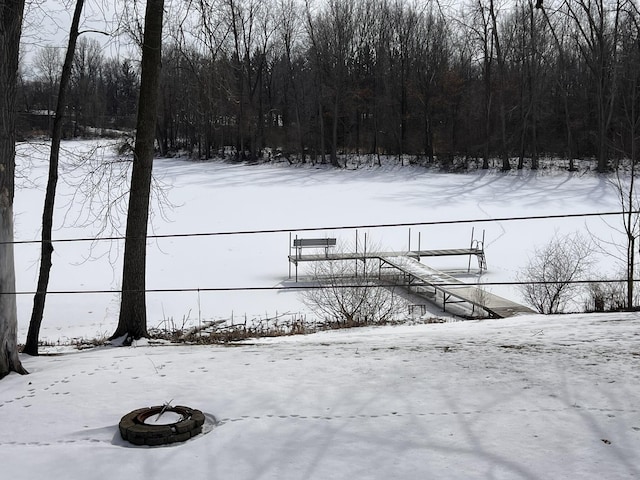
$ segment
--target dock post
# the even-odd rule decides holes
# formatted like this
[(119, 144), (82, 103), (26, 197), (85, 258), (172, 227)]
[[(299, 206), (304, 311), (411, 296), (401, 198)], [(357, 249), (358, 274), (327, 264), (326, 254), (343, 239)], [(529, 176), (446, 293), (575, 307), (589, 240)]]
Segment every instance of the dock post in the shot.
[(487, 270), (486, 258), (484, 253), (485, 235), (485, 229), (483, 229), (482, 239), (481, 248), (480, 246), (481, 252), (481, 260), (482, 258), (481, 267), (481, 272), (485, 270)]
[(468, 268), (467, 273), (470, 273), (471, 259), (472, 255), (471, 250), (473, 250), (474, 238), (474, 233), (475, 227), (472, 227), (471, 237), (470, 244), (470, 250), (468, 262)]
[(365, 232), (364, 240), (363, 255), (363, 276), (366, 282), (367, 270), (366, 266), (367, 262), (367, 233)]
[(289, 232), (289, 252), (288, 259), (289, 257), (288, 268), (288, 278), (290, 281), (291, 277), (291, 254), (292, 236), (292, 232)]
[[(297, 284), (298, 280), (298, 261), (301, 249), (301, 248), (296, 247), (296, 252), (295, 271), (295, 281)], [(298, 238), (297, 233), (295, 238), (296, 240), (296, 245), (297, 243)]]
[(356, 259), (354, 260), (355, 264), (355, 278), (359, 277), (358, 276), (358, 262), (357, 258), (358, 248), (358, 231), (356, 228), (355, 233), (355, 247)]

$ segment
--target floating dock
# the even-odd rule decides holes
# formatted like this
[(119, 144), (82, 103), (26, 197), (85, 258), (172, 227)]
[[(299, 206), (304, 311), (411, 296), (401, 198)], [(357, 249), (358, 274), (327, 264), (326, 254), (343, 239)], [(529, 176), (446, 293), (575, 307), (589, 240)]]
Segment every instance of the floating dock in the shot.
[[(440, 304), (445, 312), (448, 305), (461, 304), (474, 315), (481, 313), (485, 316), (496, 318), (502, 318), (520, 314), (536, 313), (527, 307), (486, 291), (479, 285), (467, 284), (449, 274), (437, 270), (421, 262), (422, 258), (450, 256), (469, 256), (468, 272), (471, 268), (471, 258), (476, 257), (479, 271), (483, 272), (487, 267), (483, 245), (485, 241), (474, 241), (472, 232), (472, 240), (469, 248), (393, 251), (336, 252), (331, 250), (336, 244), (336, 238), (303, 239), (295, 238), (290, 244), (289, 265), (295, 265), (295, 279), (298, 279), (297, 268), (299, 263), (306, 262), (335, 261), (344, 261), (353, 260), (366, 262), (371, 260), (380, 262), (380, 272), (392, 270), (397, 284), (432, 303)], [(322, 253), (302, 253), (306, 248), (318, 250), (322, 248)]]

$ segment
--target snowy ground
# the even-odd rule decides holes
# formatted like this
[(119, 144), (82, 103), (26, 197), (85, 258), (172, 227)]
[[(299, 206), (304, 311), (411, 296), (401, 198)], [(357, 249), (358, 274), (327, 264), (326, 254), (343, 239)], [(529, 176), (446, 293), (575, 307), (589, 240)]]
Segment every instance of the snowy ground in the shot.
[[(133, 348), (104, 347), (80, 352), (61, 348), (56, 356), (22, 357), (30, 376), (11, 375), (0, 381), (0, 462), (3, 478), (111, 479), (116, 478), (172, 479), (177, 478), (264, 479), (628, 479), (640, 477), (640, 314), (525, 316), (510, 319), (333, 331), (313, 335), (251, 341), (238, 346), (151, 346), (143, 343)], [(616, 197), (601, 177), (541, 172), (438, 174), (411, 167), (344, 171), (278, 166), (237, 166), (217, 162), (193, 163), (175, 159), (156, 162), (156, 175), (170, 185), (171, 222), (154, 219), (155, 233), (182, 233), (373, 224), (603, 211), (616, 210)], [(287, 281), (288, 232), (275, 234), (162, 239), (149, 245), (149, 288), (237, 286), (277, 286)], [(150, 323), (219, 318), (268, 315), (302, 309), (297, 293), (242, 292), (149, 294)], [(533, 247), (546, 243), (553, 234), (588, 229), (606, 234), (605, 223), (596, 218), (529, 222), (477, 223), (476, 231), (485, 229), (489, 273), (485, 281), (511, 281)], [(207, 415), (206, 433), (183, 444), (160, 448), (134, 447), (120, 440), (117, 427), (120, 417), (133, 409), (170, 402), (200, 409)], [(112, 333), (117, 320), (117, 294), (49, 295), (42, 336), (50, 341)], [(56, 243), (51, 290), (117, 289), (120, 272), (118, 255), (82, 262), (89, 254), (117, 253), (117, 244), (85, 243)], [(17, 240), (37, 239), (46, 167), (32, 146), (21, 146), (31, 164), (16, 195)], [(77, 204), (63, 207), (77, 189), (62, 181), (55, 238), (91, 237), (98, 227), (81, 225), (85, 211)], [(472, 225), (412, 228), (413, 242), (421, 231), (422, 248), (467, 246)], [(18, 291), (32, 291), (37, 273), (37, 245), (17, 245)], [(364, 229), (381, 247), (403, 249), (408, 245), (407, 228)], [(19, 340), (23, 340), (28, 324), (31, 295), (19, 295)], [(466, 260), (445, 260), (437, 268), (466, 269)], [(324, 233), (351, 241), (354, 230), (333, 230)], [(509, 286), (492, 290), (516, 300), (518, 292)], [(66, 149), (88, 149), (87, 142), (68, 142)]]
[[(94, 479), (130, 478), (161, 479), (190, 478), (252, 479), (628, 479), (640, 477), (640, 315), (634, 314), (582, 316), (522, 317), (515, 319), (352, 330), (258, 341), (235, 347), (140, 346), (136, 348), (103, 348), (51, 357), (23, 358), (30, 376), (11, 375), (0, 382), (0, 416), (2, 423), (0, 458), (4, 478), (16, 480), (37, 478)], [(156, 448), (127, 446), (120, 438), (116, 428), (121, 415), (140, 407), (171, 401), (200, 409), (208, 416), (207, 433), (180, 445)]]

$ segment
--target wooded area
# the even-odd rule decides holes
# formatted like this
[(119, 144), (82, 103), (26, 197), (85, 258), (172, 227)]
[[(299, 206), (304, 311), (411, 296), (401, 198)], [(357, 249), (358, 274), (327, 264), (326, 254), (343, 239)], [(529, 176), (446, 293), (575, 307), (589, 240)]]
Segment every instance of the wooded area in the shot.
[[(519, 158), (518, 166), (529, 160), (535, 169), (539, 155), (596, 158), (601, 172), (613, 158), (634, 158), (640, 127), (639, 89), (640, 75), (640, 11), (632, 0), (574, 0), (547, 2), (538, 10), (531, 1), (468, 0), (448, 8), (436, 2), (373, 0), (329, 0), (315, 5), (295, 0), (196, 0), (187, 16), (170, 15), (166, 20), (158, 134), (163, 151), (186, 149), (202, 159), (214, 155), (224, 146), (233, 146), (239, 158), (257, 158), (268, 147), (292, 160), (312, 157), (336, 163), (338, 153), (412, 154), (431, 160), (465, 156), (484, 160), (500, 158), (505, 169), (511, 166), (507, 159)], [(70, 96), (70, 114), (76, 133), (88, 127), (133, 128), (139, 80), (138, 61), (132, 58), (106, 58), (95, 40), (82, 39), (78, 46)], [(19, 100), (22, 112), (50, 111), (53, 105), (60, 60), (53, 48), (42, 48), (34, 66), (38, 76), (22, 82)]]

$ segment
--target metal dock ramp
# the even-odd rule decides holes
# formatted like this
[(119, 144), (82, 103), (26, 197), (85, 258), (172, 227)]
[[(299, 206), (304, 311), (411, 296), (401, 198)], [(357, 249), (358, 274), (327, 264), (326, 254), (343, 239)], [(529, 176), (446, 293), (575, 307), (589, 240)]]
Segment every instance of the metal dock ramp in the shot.
[[(512, 316), (518, 314), (536, 313), (527, 307), (486, 291), (480, 287), (467, 284), (446, 273), (439, 271), (421, 263), (416, 259), (406, 256), (381, 256), (379, 261), (399, 271), (408, 278), (407, 287), (428, 287), (433, 289), (433, 293), (440, 293), (442, 297), (442, 308), (446, 311), (446, 305), (453, 303), (465, 303), (471, 305), (473, 309), (477, 308), (483, 310), (492, 317), (501, 318)], [(419, 290), (413, 293), (420, 295)]]

